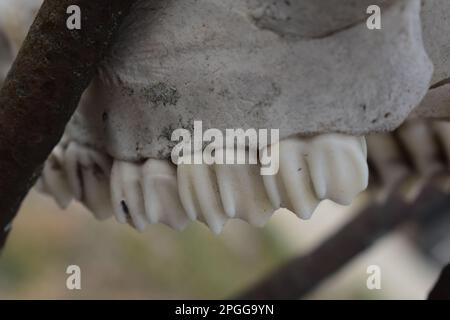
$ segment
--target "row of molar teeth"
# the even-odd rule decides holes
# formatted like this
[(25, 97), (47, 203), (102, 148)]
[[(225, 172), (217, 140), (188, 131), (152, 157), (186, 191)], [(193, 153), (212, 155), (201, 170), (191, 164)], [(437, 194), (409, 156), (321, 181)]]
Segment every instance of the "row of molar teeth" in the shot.
[(384, 200), (401, 183), (408, 178), (409, 186), (406, 190), (405, 196), (412, 200), (418, 195), (420, 191), (430, 178), (435, 178), (438, 174), (450, 169), (450, 122), (444, 121), (435, 121), (413, 120), (405, 123), (393, 133), (380, 133), (367, 136), (367, 143), (369, 151), (368, 158), (379, 181), (374, 184), (380, 200)]
[(65, 153), (65, 170), (71, 190), (75, 199), (81, 202), (94, 214), (97, 219), (102, 220), (109, 218), (112, 214), (110, 190), (110, 179), (112, 162), (111, 158), (93, 149), (81, 146), (77, 143), (72, 142), (68, 146)]
[[(335, 134), (324, 134), (309, 138), (295, 137), (283, 140), (276, 145), (270, 146), (265, 154), (273, 154), (275, 146), (279, 149), (279, 171), (274, 175), (260, 175), (260, 164), (211, 164), (181, 164), (177, 166), (168, 161), (150, 159), (141, 163), (115, 160), (92, 149), (73, 142), (56, 148), (45, 165), (39, 184), (41, 190), (53, 195), (59, 205), (66, 207), (72, 198), (79, 200), (99, 219), (105, 219), (113, 214), (120, 223), (128, 223), (139, 230), (144, 230), (147, 224), (163, 223), (181, 231), (191, 221), (199, 220), (207, 224), (214, 233), (219, 234), (228, 220), (233, 218), (242, 219), (256, 226), (263, 226), (277, 208), (287, 208), (303, 219), (309, 219), (322, 199), (329, 199), (344, 205), (350, 204), (354, 197), (366, 188), (368, 183), (367, 152), (364, 138)], [(57, 159), (58, 163), (57, 170), (52, 165)]]
[(124, 161), (115, 161), (112, 169), (111, 180), (111, 190), (113, 207), (117, 220), (122, 223), (129, 223), (138, 230), (143, 231), (148, 223), (152, 224), (161, 223), (165, 224), (177, 230), (181, 230), (185, 228), (189, 221), (182, 207), (178, 194), (176, 179), (176, 167), (167, 161), (150, 159), (141, 164), (132, 163)]
[[(214, 233), (220, 233), (227, 220), (233, 218), (244, 220), (255, 226), (263, 226), (273, 213), (274, 209), (266, 195), (259, 165), (241, 164), (215, 164), (211, 165), (201, 164), (180, 164), (177, 169), (178, 188), (181, 200), (188, 216), (192, 220), (199, 220), (205, 222)], [(240, 150), (236, 151), (248, 153), (248, 151)]]
[(366, 158), (367, 154), (365, 140), (361, 138), (337, 134), (323, 134), (315, 137), (304, 139), (296, 138), (284, 140), (280, 144), (280, 162), (278, 175), (272, 176), (264, 176), (266, 189), (274, 206), (287, 208), (297, 214), (300, 218), (309, 219), (320, 201), (327, 199), (343, 205), (349, 205), (355, 196), (367, 187), (368, 179), (368, 171)]
[(80, 201), (94, 214), (97, 219), (102, 220), (109, 218), (112, 214), (110, 192), (110, 175), (112, 163), (112, 159), (90, 148), (82, 146), (74, 142), (67, 143), (63, 140), (52, 152), (45, 164), (41, 176), (36, 184), (38, 191), (45, 193), (50, 194), (61, 208), (66, 208), (73, 199)]
[[(238, 218), (258, 227), (264, 225), (277, 208), (286, 208), (295, 213), (302, 219), (310, 219), (321, 200), (329, 199), (340, 204), (347, 205), (351, 203), (355, 196), (366, 188), (368, 183), (367, 152), (364, 138), (333, 134), (325, 134), (310, 138), (291, 138), (279, 142), (279, 169), (276, 175), (260, 175), (260, 165), (225, 165), (221, 164), (207, 165), (178, 165), (178, 181), (180, 198), (188, 215), (192, 220), (199, 219), (207, 223), (213, 232), (220, 233), (228, 218)], [(274, 154), (270, 150), (267, 154)]]

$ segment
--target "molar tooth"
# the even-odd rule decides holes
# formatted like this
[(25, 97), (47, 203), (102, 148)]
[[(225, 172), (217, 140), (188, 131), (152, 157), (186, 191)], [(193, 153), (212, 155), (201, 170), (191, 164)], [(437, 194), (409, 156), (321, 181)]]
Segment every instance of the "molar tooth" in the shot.
[(196, 222), (200, 210), (197, 198), (194, 193), (191, 177), (191, 173), (188, 167), (186, 167), (191, 165), (178, 165), (177, 172), (177, 180), (178, 190), (181, 202), (184, 208), (189, 219)]
[(102, 220), (109, 218), (113, 213), (110, 189), (111, 160), (107, 157), (95, 151), (90, 150), (88, 156), (88, 160), (82, 167), (82, 173), (84, 181), (84, 197), (83, 202), (93, 213), (97, 219)]
[(273, 207), (277, 209), (281, 207), (282, 207), (282, 203), (280, 189), (281, 184), (279, 183), (277, 175), (266, 175), (264, 176), (263, 177), (263, 183), (268, 197)]
[(263, 182), (264, 187), (267, 195), (274, 209), (278, 209), (282, 207), (286, 208), (289, 206), (289, 202), (286, 196), (287, 193), (280, 174), (276, 174), (274, 175), (266, 175), (262, 176)]
[(215, 165), (215, 170), (217, 178), (217, 182), (221, 199), (225, 213), (230, 218), (236, 218), (236, 200), (234, 197), (234, 189), (239, 186), (234, 186), (232, 176), (233, 169), (228, 165)]
[(113, 207), (117, 220), (122, 223), (126, 223), (127, 222), (133, 225), (137, 230), (141, 231), (145, 230), (146, 222), (144, 218), (145, 208), (142, 190), (140, 181), (141, 171), (141, 166), (139, 165), (123, 161), (116, 160), (113, 165), (111, 175), (111, 196), (112, 194)]
[[(145, 164), (143, 168), (143, 179), (142, 183), (144, 198), (145, 211), (147, 219), (150, 224), (155, 224), (159, 223), (164, 216), (162, 210), (159, 196), (160, 192), (157, 191), (160, 185), (162, 179), (159, 179), (153, 171), (152, 164), (153, 160), (148, 160)], [(166, 211), (169, 212), (169, 210)]]
[(380, 181), (380, 186), (377, 197), (379, 201), (383, 202), (391, 193), (410, 173), (407, 163), (393, 135), (389, 133), (379, 133), (367, 136), (368, 156), (372, 165), (376, 172), (376, 174)]
[(43, 175), (45, 176), (45, 187), (49, 194), (51, 194), (59, 206), (64, 209), (69, 205), (72, 199), (72, 194), (68, 185), (65, 175), (61, 170), (60, 164), (51, 156), (47, 161), (43, 171)]
[(77, 143), (69, 143), (64, 155), (65, 169), (68, 182), (75, 199), (80, 200), (80, 202), (82, 198), (83, 186), (83, 182), (81, 174), (81, 168), (80, 159), (82, 152), (79, 147)]
[[(442, 160), (445, 160), (447, 172), (450, 168), (450, 121), (432, 121), (432, 127), (435, 133), (440, 145), (443, 150), (443, 155), (445, 159)], [(438, 179), (437, 184), (441, 190), (447, 193), (450, 193), (450, 177), (447, 175), (443, 175)]]
[[(191, 210), (196, 212), (190, 214), (204, 219), (214, 233), (220, 233), (228, 218), (238, 218), (246, 221), (255, 226), (261, 226), (265, 224), (272, 214), (274, 210), (266, 194), (259, 165), (239, 164), (217, 164), (207, 165), (203, 164), (189, 165), (179, 164), (178, 169), (178, 182), (180, 186), (180, 195), (187, 211)], [(216, 158), (221, 158), (225, 149), (216, 149)], [(247, 157), (247, 151), (238, 148), (237, 152), (245, 152)]]
[(341, 204), (349, 204), (356, 195), (367, 187), (368, 181), (368, 168), (366, 158), (367, 151), (364, 138), (335, 134), (325, 134), (310, 138), (297, 137), (283, 140), (279, 143), (279, 173), (273, 176), (263, 176), (263, 184), (273, 207), (285, 207), (294, 212), (303, 219), (309, 219), (322, 199), (329, 199)]
[(110, 183), (112, 203), (114, 212), (116, 218), (120, 223), (124, 224), (128, 222), (130, 218), (129, 214), (129, 210), (125, 202), (124, 197), (122, 186), (122, 181), (120, 169), (120, 165), (119, 161), (114, 161), (111, 172), (111, 185)]
[(72, 194), (70, 188), (68, 184), (66, 175), (64, 170), (64, 166), (62, 150), (57, 146), (52, 153), (45, 163), (39, 185), (41, 186), (41, 190), (53, 196), (53, 197), (59, 206), (64, 209), (69, 205), (72, 199)]
[(434, 121), (432, 125), (433, 128), (444, 150), (445, 155), (447, 163), (450, 164), (450, 122), (448, 121)]
[(286, 191), (286, 195), (289, 203), (287, 208), (295, 213), (301, 218), (306, 220), (310, 218), (320, 201), (315, 194), (310, 176), (308, 165), (304, 158), (307, 157), (307, 144), (301, 138), (295, 139), (287, 139), (280, 142), (280, 164), (279, 173), (281, 176)]
[(112, 214), (111, 198), (110, 193), (110, 183), (109, 179), (112, 164), (109, 158), (94, 150), (80, 145), (75, 142), (70, 142), (64, 156), (66, 173), (70, 187), (75, 197), (87, 207), (94, 215), (97, 219), (102, 220), (109, 218)]
[(180, 164), (178, 167), (179, 191), (181, 200), (186, 211), (190, 212), (190, 216), (195, 216), (203, 219), (215, 234), (219, 234), (222, 230), (227, 220), (227, 217), (221, 205), (221, 200), (214, 170), (212, 166), (204, 164)]
[(43, 171), (41, 175), (37, 180), (35, 186), (34, 186), (37, 191), (43, 194), (49, 195), (50, 193), (46, 184), (45, 180), (43, 176)]
[[(289, 207), (289, 201), (287, 198), (287, 193), (280, 174), (277, 172), (276, 174), (266, 175), (262, 175), (263, 184), (265, 192), (271, 203), (274, 209), (285, 208)], [(280, 162), (279, 151), (280, 143), (277, 143), (278, 152), (278, 156), (274, 156), (272, 159), (275, 168), (280, 168)], [(259, 157), (263, 157), (263, 154), (273, 154), (271, 149), (275, 144), (273, 146), (271, 145), (264, 147), (264, 149), (260, 150)], [(271, 151), (269, 153), (266, 149)], [(262, 162), (260, 158), (260, 163)]]
[(364, 136), (360, 136), (362, 137), (359, 137), (359, 142), (360, 142), (363, 153), (364, 159), (367, 159), (368, 153), (368, 149), (366, 139)]
[[(260, 166), (256, 164), (230, 164), (228, 165), (220, 164), (213, 165), (216, 174), (219, 191), (223, 206), (228, 217), (242, 219), (255, 226), (260, 226), (264, 225), (273, 213), (274, 209), (271, 204), (265, 191), (263, 179), (260, 173)], [(245, 153), (242, 158), (249, 159), (248, 151), (244, 149), (238, 148), (237, 152), (241, 152)], [(220, 156), (224, 149), (215, 152)]]
[(397, 183), (398, 181), (403, 179), (409, 172), (406, 162), (393, 135), (388, 133), (379, 133), (367, 136), (367, 141), (369, 153), (369, 157), (383, 184), (389, 186)]
[(361, 141), (361, 138), (338, 134), (322, 134), (311, 139), (309, 146), (309, 155), (306, 159), (311, 171), (311, 176), (316, 194), (321, 199), (329, 199), (337, 203), (344, 205), (349, 205), (355, 196), (367, 187), (368, 181), (368, 170), (366, 158), (366, 151), (365, 141)]
[(235, 190), (236, 207), (237, 207), (236, 217), (246, 221), (252, 225), (260, 227), (266, 224), (275, 210), (270, 201), (265, 190), (261, 174), (259, 165), (235, 165), (233, 176), (238, 187)]
[(143, 178), (143, 187), (146, 216), (150, 223), (155, 223), (162, 222), (175, 229), (180, 230), (185, 228), (189, 221), (186, 215), (179, 198), (176, 177), (177, 173), (175, 168), (168, 161), (150, 159), (146, 161), (142, 168)]
[(104, 220), (109, 218), (113, 213), (112, 203), (111, 198), (110, 191), (109, 176), (103, 176), (103, 173), (99, 174), (89, 174), (87, 171), (84, 175), (85, 183), (85, 197), (83, 201), (85, 206), (91, 210), (95, 217), (99, 220)]
[(416, 170), (417, 170), (420, 175), (426, 179), (443, 169), (438, 150), (439, 150), (438, 146), (434, 138), (431, 130), (425, 121), (413, 121), (412, 122), (406, 123), (397, 130), (399, 138), (407, 150)]

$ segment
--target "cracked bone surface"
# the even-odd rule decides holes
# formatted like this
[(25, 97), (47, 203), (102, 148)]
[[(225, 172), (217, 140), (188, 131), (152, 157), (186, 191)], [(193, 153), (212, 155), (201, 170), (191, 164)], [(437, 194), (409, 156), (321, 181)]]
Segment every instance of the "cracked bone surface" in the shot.
[[(265, 0), (187, 0), (183, 1), (139, 1), (124, 24), (117, 41), (82, 100), (66, 131), (67, 144), (59, 148), (63, 151), (62, 172), (45, 169), (40, 184), (43, 190), (54, 194), (64, 206), (72, 197), (81, 201), (100, 219), (113, 212), (117, 220), (143, 230), (148, 223), (164, 223), (176, 229), (183, 229), (190, 220), (199, 220), (207, 224), (213, 232), (219, 233), (228, 219), (239, 218), (257, 226), (263, 226), (277, 208), (285, 207), (304, 219), (310, 218), (320, 201), (327, 199), (346, 205), (367, 186), (368, 176), (365, 141), (360, 135), (373, 131), (395, 129), (427, 93), (433, 68), (421, 41), (420, 0), (365, 1), (343, 0), (277, 2)], [(175, 143), (170, 140), (171, 131), (178, 128), (190, 129), (195, 120), (202, 120), (204, 128), (280, 129), (278, 173), (271, 176), (259, 175), (260, 165), (174, 165), (167, 160)], [(383, 29), (372, 33), (365, 25), (368, 4), (381, 4), (383, 11)], [(71, 191), (71, 198), (57, 188), (47, 185), (55, 181), (59, 183), (64, 176)], [(275, 145), (267, 145), (267, 151)]]

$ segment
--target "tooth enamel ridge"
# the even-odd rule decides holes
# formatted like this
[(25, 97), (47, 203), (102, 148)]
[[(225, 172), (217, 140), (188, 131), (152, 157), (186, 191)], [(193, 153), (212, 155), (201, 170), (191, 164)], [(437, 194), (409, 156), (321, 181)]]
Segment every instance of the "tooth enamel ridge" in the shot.
[(183, 230), (190, 221), (198, 220), (205, 223), (216, 234), (220, 233), (229, 219), (241, 219), (255, 226), (264, 226), (277, 208), (287, 208), (303, 219), (309, 219), (322, 199), (329, 199), (344, 205), (349, 204), (355, 196), (366, 188), (368, 180), (365, 139), (339, 134), (325, 134), (307, 138), (293, 137), (279, 142), (279, 171), (274, 175), (260, 175), (260, 164), (181, 164), (176, 166), (167, 160), (149, 159), (143, 162), (131, 162), (114, 159), (105, 154), (72, 141), (63, 141), (56, 147), (46, 163), (36, 186), (39, 191), (52, 195), (60, 206), (65, 208), (73, 198), (83, 203), (100, 221), (114, 215), (118, 222), (129, 224), (141, 232), (149, 224), (163, 223), (177, 230)]

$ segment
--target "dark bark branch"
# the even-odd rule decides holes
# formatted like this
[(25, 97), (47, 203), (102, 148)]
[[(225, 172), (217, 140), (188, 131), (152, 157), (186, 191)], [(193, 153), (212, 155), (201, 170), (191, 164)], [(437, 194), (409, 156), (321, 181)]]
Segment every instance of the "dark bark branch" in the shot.
[[(43, 163), (63, 134), (64, 128), (77, 106), (81, 95), (93, 77), (96, 67), (103, 57), (122, 21), (132, 5), (137, 0), (45, 0), (9, 73), (0, 92), (0, 248), (6, 237), (12, 221), (22, 201), (38, 175)], [(66, 10), (69, 5), (78, 5), (82, 12), (82, 30), (68, 30), (66, 26), (67, 15)]]
[(429, 300), (450, 300), (450, 264), (448, 264), (442, 271), (435, 285), (431, 291), (428, 297)]
[(326, 240), (308, 255), (295, 258), (277, 270), (250, 290), (238, 297), (242, 299), (297, 299), (308, 293), (315, 288), (325, 279), (341, 268), (353, 258), (368, 248), (379, 239), (403, 223), (419, 218), (434, 211), (446, 210), (450, 205), (450, 197), (432, 189), (428, 189), (412, 204), (406, 204), (394, 196), (383, 206), (374, 205), (367, 208), (347, 224)]

